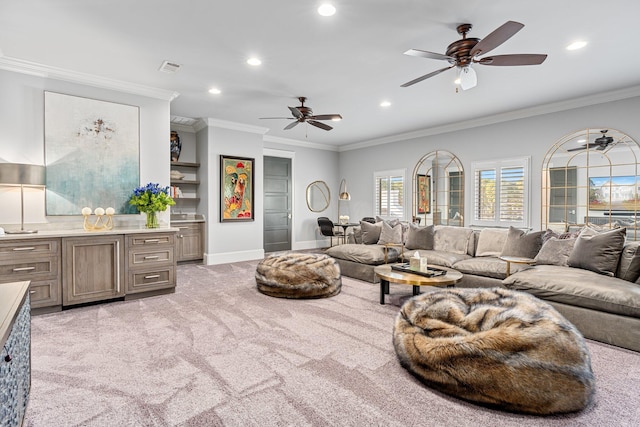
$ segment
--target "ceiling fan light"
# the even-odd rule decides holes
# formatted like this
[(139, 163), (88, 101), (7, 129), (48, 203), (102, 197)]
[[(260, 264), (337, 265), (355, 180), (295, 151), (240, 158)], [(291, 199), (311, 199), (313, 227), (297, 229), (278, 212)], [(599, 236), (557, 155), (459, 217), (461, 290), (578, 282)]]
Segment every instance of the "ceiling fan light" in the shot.
[(469, 66), (461, 67), (460, 74), (460, 86), (462, 90), (467, 90), (472, 88), (477, 85), (477, 76), (475, 70)]

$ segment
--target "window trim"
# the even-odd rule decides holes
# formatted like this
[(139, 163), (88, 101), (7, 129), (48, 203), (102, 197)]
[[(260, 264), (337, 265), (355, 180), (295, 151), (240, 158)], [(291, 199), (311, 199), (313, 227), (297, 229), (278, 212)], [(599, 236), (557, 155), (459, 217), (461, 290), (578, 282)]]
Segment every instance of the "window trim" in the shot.
[(372, 211), (375, 215), (385, 219), (398, 218), (394, 216), (384, 216), (376, 213), (377, 209), (377, 196), (376, 187), (377, 179), (384, 177), (398, 176), (402, 177), (403, 193), (403, 214), (399, 219), (402, 221), (406, 221), (407, 215), (407, 189), (406, 168), (404, 169), (398, 169), (379, 171), (374, 171), (373, 176), (373, 207)]
[[(472, 185), (473, 191), (469, 191), (471, 200), (467, 200), (471, 206), (473, 226), (490, 227), (507, 227), (512, 226), (525, 228), (530, 227), (531, 213), (531, 169), (530, 167), (531, 159), (530, 155), (525, 157), (503, 159), (492, 161), (480, 161), (472, 163)], [(523, 188), (523, 217), (522, 221), (501, 221), (500, 218), (500, 173), (501, 169), (510, 167), (522, 167), (524, 183)], [(479, 170), (496, 169), (496, 185), (497, 189), (496, 194), (495, 218), (492, 220), (480, 220), (476, 218), (477, 182), (477, 175)]]

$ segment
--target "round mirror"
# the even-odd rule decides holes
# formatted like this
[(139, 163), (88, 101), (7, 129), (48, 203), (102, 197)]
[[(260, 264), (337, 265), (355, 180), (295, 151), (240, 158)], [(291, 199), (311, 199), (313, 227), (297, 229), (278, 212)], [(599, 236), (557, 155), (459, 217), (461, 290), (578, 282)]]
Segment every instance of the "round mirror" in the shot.
[(323, 181), (315, 181), (307, 186), (306, 193), (306, 199), (307, 205), (310, 211), (315, 212), (321, 212), (325, 210), (329, 207), (330, 201), (330, 190), (327, 184)]

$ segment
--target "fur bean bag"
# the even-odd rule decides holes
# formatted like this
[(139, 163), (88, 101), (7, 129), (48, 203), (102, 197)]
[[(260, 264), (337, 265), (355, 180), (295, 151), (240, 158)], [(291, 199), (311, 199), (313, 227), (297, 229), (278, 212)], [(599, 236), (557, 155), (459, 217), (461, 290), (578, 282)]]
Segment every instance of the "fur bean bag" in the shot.
[(594, 390), (594, 382), (589, 353), (582, 336), (573, 325), (548, 304), (526, 293), (495, 288), (491, 289), (451, 289), (422, 294), (406, 301), (396, 318), (393, 333), (393, 343), (401, 365), (427, 385), (445, 393), (471, 401), (510, 411), (537, 414), (549, 414), (579, 411), (590, 403)]
[(321, 254), (288, 252), (284, 254), (268, 256), (258, 264), (255, 275), (258, 291), (270, 296), (285, 298), (322, 298), (337, 295), (341, 290), (341, 276), (339, 266), (335, 260), (327, 255)]

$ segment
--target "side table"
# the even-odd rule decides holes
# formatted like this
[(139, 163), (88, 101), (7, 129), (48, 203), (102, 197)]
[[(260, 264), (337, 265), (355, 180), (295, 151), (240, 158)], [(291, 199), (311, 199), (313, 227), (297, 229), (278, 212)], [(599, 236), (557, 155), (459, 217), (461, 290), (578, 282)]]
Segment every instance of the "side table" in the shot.
[(499, 259), (505, 261), (506, 263), (506, 277), (510, 276), (511, 272), (510, 271), (510, 267), (511, 263), (520, 264), (525, 264), (532, 265), (536, 263), (535, 259), (523, 257), (507, 256), (500, 256)]

